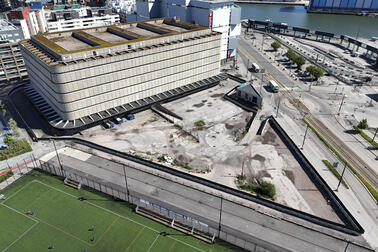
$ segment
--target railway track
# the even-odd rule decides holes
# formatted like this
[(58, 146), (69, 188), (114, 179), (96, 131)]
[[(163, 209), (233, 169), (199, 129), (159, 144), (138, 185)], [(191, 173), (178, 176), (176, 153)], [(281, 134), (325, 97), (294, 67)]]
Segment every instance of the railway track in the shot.
[(354, 152), (338, 137), (324, 125), (321, 121), (314, 117), (310, 117), (306, 119), (335, 149), (338, 152), (351, 164), (353, 168), (363, 176), (369, 183), (371, 185), (377, 190), (378, 188), (378, 176), (376, 172), (363, 160)]
[[(342, 155), (361, 176), (376, 190), (378, 190), (378, 174), (362, 159), (337, 136), (317, 118), (311, 114), (309, 109), (299, 99), (295, 97), (293, 93), (288, 90), (291, 90), (281, 83), (282, 82), (277, 81), (278, 84), (283, 91), (283, 92), (279, 91), (284, 97), (288, 99), (291, 104), (302, 114), (307, 116), (307, 121), (334, 147), (336, 151)], [(244, 54), (251, 57), (245, 49), (241, 52)], [(276, 79), (269, 73), (265, 74), (273, 79)]]

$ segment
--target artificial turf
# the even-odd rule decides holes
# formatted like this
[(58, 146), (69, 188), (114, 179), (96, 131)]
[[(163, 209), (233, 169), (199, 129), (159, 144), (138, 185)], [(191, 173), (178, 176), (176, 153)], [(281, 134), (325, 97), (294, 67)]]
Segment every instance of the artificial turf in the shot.
[[(241, 249), (219, 240), (214, 244), (209, 244), (184, 234), (136, 214), (125, 202), (115, 200), (107, 195), (85, 188), (78, 190), (65, 186), (60, 178), (51, 176), (39, 171), (33, 171), (1, 192), (7, 199), (0, 201), (0, 251), (50, 251), (53, 244), (53, 251), (99, 251), (103, 252), (110, 251), (184, 251), (240, 251)], [(163, 231), (167, 232), (167, 236), (159, 235)], [(83, 196), (86, 200), (77, 200)], [(28, 210), (34, 214), (27, 214)], [(90, 230), (93, 225), (95, 230)]]

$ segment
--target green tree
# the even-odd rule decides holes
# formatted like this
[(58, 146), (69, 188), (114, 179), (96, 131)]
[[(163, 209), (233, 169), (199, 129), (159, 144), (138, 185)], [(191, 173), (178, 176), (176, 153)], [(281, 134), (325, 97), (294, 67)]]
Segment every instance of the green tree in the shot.
[(276, 51), (277, 51), (279, 47), (280, 49), (281, 45), (278, 41), (274, 41), (271, 45), (271, 46), (275, 52)]
[(300, 55), (296, 55), (298, 56), (294, 58), (294, 63), (297, 65), (298, 69), (302, 69), (300, 68), (306, 63), (306, 59), (302, 56)]
[(359, 123), (357, 127), (361, 129), (368, 129), (368, 125), (367, 120), (365, 117), (364, 119), (362, 119)]
[(297, 56), (295, 52), (291, 49), (289, 49), (286, 54), (286, 57), (292, 62), (294, 62), (295, 57)]
[(306, 70), (311, 76), (313, 78), (316, 80), (317, 80), (321, 77), (324, 76), (324, 70), (321, 68), (313, 65), (306, 67)]
[(6, 135), (4, 139), (4, 143), (8, 145), (9, 146), (10, 145), (14, 142), (13, 138), (9, 135)]
[(8, 122), (9, 125), (12, 131), (14, 136), (17, 137), (19, 137), (20, 136), (17, 125), (16, 121), (14, 119), (10, 118)]

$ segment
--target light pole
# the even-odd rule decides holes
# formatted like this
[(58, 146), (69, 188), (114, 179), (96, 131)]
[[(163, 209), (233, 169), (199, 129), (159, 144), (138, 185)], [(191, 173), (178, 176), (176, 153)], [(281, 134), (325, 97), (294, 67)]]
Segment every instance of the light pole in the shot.
[(342, 181), (346, 167), (347, 165), (345, 161), (344, 166), (344, 168), (339, 181), (338, 185), (336, 189), (337, 192)]
[(279, 110), (281, 99), (281, 97), (279, 97), (279, 100), (277, 108), (276, 117), (277, 119), (279, 111)]
[(347, 97), (344, 93), (340, 104), (340, 106), (338, 111), (338, 115), (340, 115), (340, 113), (342, 106), (344, 102), (344, 99)]
[(374, 140), (377, 134), (378, 129), (377, 127), (374, 135), (372, 139), (373, 143), (374, 141)]
[(63, 173), (63, 168), (62, 164), (60, 160), (60, 158), (58, 154), (54, 139), (52, 139), (53, 144), (56, 154), (58, 160), (61, 170), (61, 175), (64, 176)]
[(303, 150), (303, 149), (305, 142), (307, 134), (309, 127), (309, 125), (307, 125), (307, 126), (304, 137), (301, 149)]

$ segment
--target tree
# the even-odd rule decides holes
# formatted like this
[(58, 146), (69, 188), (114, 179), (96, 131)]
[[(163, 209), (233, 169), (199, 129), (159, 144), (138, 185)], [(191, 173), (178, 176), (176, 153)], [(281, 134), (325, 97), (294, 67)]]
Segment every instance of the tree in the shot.
[(13, 138), (9, 135), (6, 135), (3, 141), (4, 141), (4, 143), (8, 145), (8, 146), (12, 144), (14, 142)]
[(291, 49), (289, 49), (286, 54), (286, 57), (292, 62), (294, 62), (295, 57), (297, 56), (295, 52)]
[(362, 119), (359, 123), (357, 127), (361, 129), (368, 129), (368, 125), (367, 120), (365, 117), (364, 119)]
[(306, 71), (310, 73), (309, 74), (313, 77), (311, 78), (315, 78), (315, 80), (317, 80), (321, 77), (324, 76), (324, 70), (321, 68), (313, 65), (306, 67)]
[(298, 56), (294, 58), (294, 63), (297, 65), (298, 69), (302, 69), (300, 68), (306, 63), (306, 59), (302, 56), (300, 55), (296, 55)]
[(14, 119), (10, 118), (8, 122), (9, 125), (12, 131), (14, 136), (17, 137), (19, 137), (20, 136), (17, 125), (16, 121)]
[(278, 41), (274, 41), (271, 45), (271, 46), (275, 52), (276, 51), (277, 51), (279, 47), (280, 49), (281, 45)]

